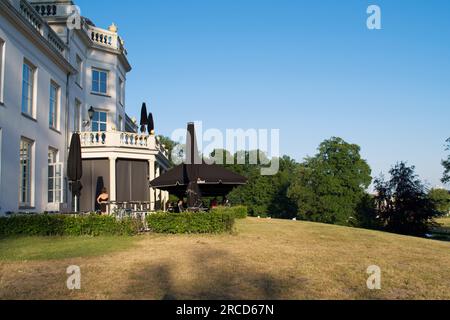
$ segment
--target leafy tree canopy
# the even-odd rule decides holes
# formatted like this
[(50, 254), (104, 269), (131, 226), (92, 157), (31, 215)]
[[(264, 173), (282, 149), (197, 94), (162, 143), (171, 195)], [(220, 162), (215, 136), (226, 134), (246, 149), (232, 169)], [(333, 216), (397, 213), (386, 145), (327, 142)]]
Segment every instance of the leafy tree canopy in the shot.
[(446, 215), (450, 213), (450, 193), (448, 190), (442, 189), (433, 189), (429, 192), (428, 196), (430, 199), (434, 204), (436, 208), (442, 215)]
[(429, 228), (432, 224), (432, 219), (440, 214), (434, 204), (427, 195), (426, 188), (415, 173), (415, 166), (408, 166), (406, 163), (402, 162), (393, 167), (390, 171), (391, 178), (387, 182), (383, 176), (375, 180), (375, 188), (377, 192), (376, 201), (378, 212), (385, 228), (389, 231), (402, 234), (423, 236), (428, 232)]
[[(445, 170), (443, 179), (442, 180), (443, 183), (450, 183), (450, 154), (447, 159), (442, 162), (442, 166), (443, 165)], [(447, 141), (447, 151), (450, 151), (450, 137)]]
[(160, 135), (156, 137), (160, 143), (165, 146), (166, 150), (168, 151), (171, 164), (173, 165), (172, 159), (171, 159), (174, 148), (179, 145), (178, 143), (165, 136)]
[(369, 186), (372, 180), (370, 166), (360, 157), (360, 147), (354, 144), (350, 144), (339, 138), (334, 137), (321, 143), (317, 155), (307, 158), (304, 163), (300, 165), (296, 171), (294, 180), (288, 191), (289, 198), (295, 201), (299, 209), (298, 215), (300, 219), (326, 223), (345, 225), (357, 225), (356, 211), (366, 193), (365, 191)]
[[(296, 216), (296, 206), (294, 202), (287, 197), (287, 190), (291, 183), (292, 177), (292, 173), (297, 165), (296, 161), (287, 156), (281, 158), (269, 160), (266, 154), (260, 150), (244, 151), (238, 151), (233, 155), (229, 152), (225, 150), (216, 150), (209, 156), (216, 159), (218, 164), (223, 164), (226, 168), (244, 176), (249, 179), (247, 185), (237, 188), (228, 195), (228, 199), (234, 204), (239, 204), (247, 206), (249, 210), (249, 214), (253, 216), (270, 216), (278, 218), (291, 218)], [(279, 170), (277, 174), (272, 176), (265, 176), (261, 175), (261, 168), (269, 166), (271, 161), (279, 160)]]

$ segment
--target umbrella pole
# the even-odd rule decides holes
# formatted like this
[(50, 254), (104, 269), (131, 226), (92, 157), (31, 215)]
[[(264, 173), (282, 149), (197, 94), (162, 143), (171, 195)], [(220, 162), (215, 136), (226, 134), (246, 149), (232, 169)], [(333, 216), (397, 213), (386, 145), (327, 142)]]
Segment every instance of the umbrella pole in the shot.
[(78, 198), (75, 194), (74, 199), (75, 203), (74, 205), (74, 209), (75, 213), (78, 213)]

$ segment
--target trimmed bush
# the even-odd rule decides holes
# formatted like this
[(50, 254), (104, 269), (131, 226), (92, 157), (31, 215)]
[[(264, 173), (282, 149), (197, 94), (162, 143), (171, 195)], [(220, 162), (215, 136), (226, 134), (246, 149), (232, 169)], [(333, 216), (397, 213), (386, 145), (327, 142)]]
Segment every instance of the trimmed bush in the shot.
[(217, 213), (221, 213), (228, 214), (232, 216), (236, 219), (244, 219), (248, 217), (248, 208), (245, 206), (236, 206), (234, 207), (219, 207), (212, 210), (212, 212)]
[(157, 213), (149, 215), (147, 219), (148, 226), (152, 232), (168, 234), (194, 234), (217, 233), (229, 232), (232, 231), (234, 224), (234, 218), (231, 214), (224, 212), (218, 212), (214, 211), (209, 213), (193, 213), (189, 212), (181, 213)]
[(0, 218), (0, 237), (19, 236), (96, 236), (119, 235), (136, 235), (142, 227), (142, 223), (135, 219), (129, 218), (118, 221), (115, 217), (91, 215), (87, 216), (67, 215), (54, 215), (43, 214), (39, 215), (16, 215), (9, 217), (4, 217)]

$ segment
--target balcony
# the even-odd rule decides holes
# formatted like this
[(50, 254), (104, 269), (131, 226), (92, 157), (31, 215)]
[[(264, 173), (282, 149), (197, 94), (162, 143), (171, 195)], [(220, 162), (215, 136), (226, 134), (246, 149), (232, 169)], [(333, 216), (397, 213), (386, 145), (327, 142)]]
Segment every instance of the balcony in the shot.
[(102, 47), (113, 49), (118, 51), (126, 55), (128, 54), (123, 44), (123, 41), (118, 34), (114, 32), (89, 25), (85, 25), (84, 28), (85, 31), (93, 43)]
[[(25, 15), (30, 17), (31, 22), (39, 28), (45, 24), (43, 20), (51, 20), (67, 18), (72, 16), (75, 14), (80, 15), (79, 9), (68, 1), (63, 1), (51, 3), (43, 0), (31, 0), (29, 5), (27, 0), (9, 0), (14, 1), (27, 2), (21, 5), (25, 11)], [(123, 40), (117, 33), (94, 26), (89, 22), (82, 18), (80, 27), (82, 32), (84, 32), (94, 45), (104, 48), (116, 50), (122, 54), (127, 55)], [(48, 40), (53, 42), (53, 38)], [(56, 42), (54, 45), (59, 46)]]
[(67, 49), (65, 44), (53, 30), (44, 20), (36, 9), (25, 0), (9, 0), (10, 4), (13, 6), (26, 22), (33, 28), (44, 38), (45, 38), (52, 47), (63, 56), (66, 57)]
[(168, 152), (163, 145), (158, 142), (155, 136), (151, 136), (144, 134), (133, 133), (125, 132), (114, 131), (110, 132), (81, 132), (80, 134), (81, 144), (82, 148), (127, 148), (136, 150), (151, 151), (161, 153), (164, 157), (168, 158), (169, 156)]

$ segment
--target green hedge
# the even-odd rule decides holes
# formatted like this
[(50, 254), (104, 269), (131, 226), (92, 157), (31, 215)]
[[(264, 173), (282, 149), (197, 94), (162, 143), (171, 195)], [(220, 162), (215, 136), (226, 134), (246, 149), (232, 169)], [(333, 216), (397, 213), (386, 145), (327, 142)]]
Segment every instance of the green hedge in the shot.
[(209, 213), (193, 213), (189, 212), (181, 213), (157, 213), (149, 215), (147, 219), (148, 226), (152, 232), (170, 234), (194, 234), (217, 233), (229, 232), (232, 231), (234, 224), (234, 216), (225, 212), (214, 211)]
[(212, 212), (217, 213), (221, 213), (228, 214), (232, 216), (236, 219), (244, 219), (248, 217), (248, 210), (246, 206), (236, 206), (234, 207), (219, 207), (212, 210)]
[(142, 226), (141, 222), (135, 219), (128, 218), (119, 221), (115, 217), (92, 215), (87, 216), (65, 215), (53, 215), (41, 214), (39, 215), (17, 215), (9, 217), (4, 217), (0, 218), (0, 237), (19, 236), (91, 236), (118, 235), (134, 235), (138, 233)]

